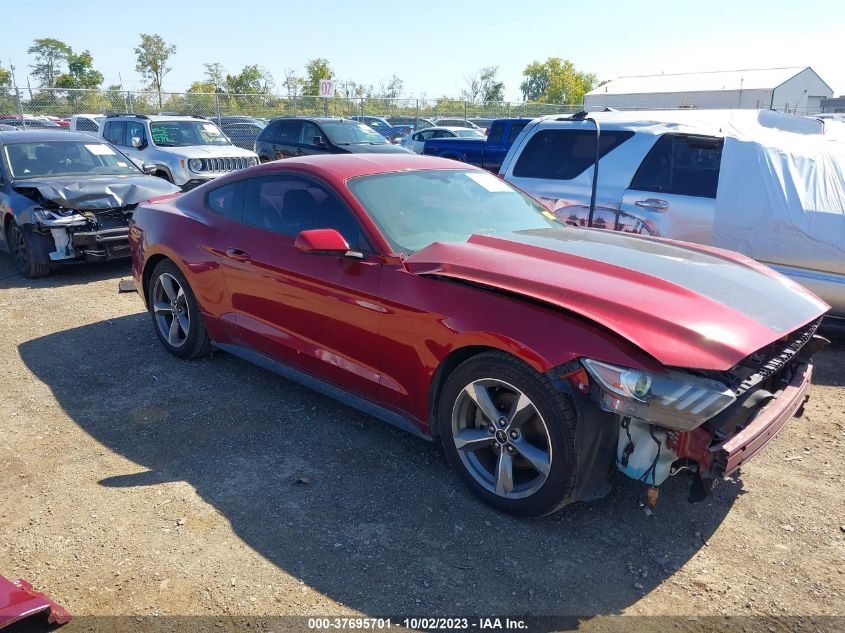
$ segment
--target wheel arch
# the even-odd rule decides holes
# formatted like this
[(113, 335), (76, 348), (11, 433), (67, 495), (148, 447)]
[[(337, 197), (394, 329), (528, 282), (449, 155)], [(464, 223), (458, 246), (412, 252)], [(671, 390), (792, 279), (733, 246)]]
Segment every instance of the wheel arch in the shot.
[(489, 344), (470, 344), (452, 350), (448, 355), (441, 360), (434, 373), (429, 387), (428, 410), (428, 423), (430, 432), (433, 437), (438, 437), (436, 418), (442, 391), (449, 377), (456, 368), (466, 361), (483, 353), (494, 352), (506, 354), (536, 370), (540, 370), (532, 361), (515, 353), (511, 350)]
[(158, 264), (163, 261), (168, 260), (172, 262), (178, 267), (179, 267), (178, 263), (172, 258), (162, 253), (156, 253), (146, 260), (142, 274), (142, 285), (143, 297), (146, 305), (149, 307), (149, 285), (152, 273)]

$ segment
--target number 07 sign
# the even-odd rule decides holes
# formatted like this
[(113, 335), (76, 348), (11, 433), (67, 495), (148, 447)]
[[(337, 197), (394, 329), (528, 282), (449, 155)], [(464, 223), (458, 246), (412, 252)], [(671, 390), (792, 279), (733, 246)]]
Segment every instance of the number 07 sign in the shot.
[(335, 86), (336, 82), (333, 80), (322, 80), (322, 78), (319, 82), (319, 93), (320, 97), (335, 97)]

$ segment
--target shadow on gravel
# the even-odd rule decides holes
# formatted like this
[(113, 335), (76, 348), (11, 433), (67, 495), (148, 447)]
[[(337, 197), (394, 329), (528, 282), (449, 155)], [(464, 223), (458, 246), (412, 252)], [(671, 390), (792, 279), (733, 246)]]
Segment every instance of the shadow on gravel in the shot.
[[(130, 260), (126, 259), (92, 264), (71, 264), (60, 267), (44, 278), (26, 279), (19, 275), (7, 253), (0, 252), (0, 289), (23, 288), (48, 288), (60, 286), (66, 286), (81, 285), (109, 279), (131, 278)], [(115, 293), (118, 286), (115, 282)]]
[(618, 613), (658, 585), (695, 554), (719, 526), (741, 489), (738, 482), (724, 482), (704, 504), (687, 504), (688, 480), (676, 478), (666, 484), (656, 513), (648, 518), (638, 504), (639, 486), (617, 475), (613, 494), (594, 503), (573, 505), (552, 517), (524, 521), (496, 513), (467, 493), (433, 446), (338, 403), (225, 354), (190, 363), (173, 358), (161, 348), (144, 313), (56, 333), (21, 345), (18, 351), (29, 369), (46, 384), (74, 421), (105, 446), (147, 468), (149, 472), (105, 477), (101, 485), (126, 489), (183, 479), (227, 518), (239, 538), (271, 562), (333, 600), (370, 615), (589, 615)]

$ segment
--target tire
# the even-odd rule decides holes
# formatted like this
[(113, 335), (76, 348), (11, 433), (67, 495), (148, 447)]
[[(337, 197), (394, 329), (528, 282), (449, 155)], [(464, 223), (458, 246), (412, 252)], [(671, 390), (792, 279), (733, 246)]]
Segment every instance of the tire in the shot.
[(167, 181), (171, 183), (175, 182), (173, 180), (167, 172), (160, 170), (159, 170), (155, 172), (155, 176), (163, 179)]
[[(575, 484), (576, 466), (574, 446), (576, 414), (567, 396), (554, 389), (547, 378), (513, 356), (500, 352), (484, 352), (465, 361), (451, 373), (440, 395), (437, 416), (438, 431), (447, 459), (473, 493), (498, 510), (518, 516), (540, 516), (552, 513), (570, 502)], [(490, 414), (482, 413), (482, 405)], [(486, 402), (483, 393), (490, 397)]]
[(7, 228), (7, 243), (16, 268), (21, 276), (25, 278), (36, 278), (48, 275), (52, 270), (52, 265), (48, 262), (38, 261), (32, 258), (34, 251), (31, 237), (15, 223), (12, 219)]
[(155, 332), (166, 349), (175, 356), (185, 359), (191, 359), (208, 355), (211, 351), (211, 342), (197, 301), (187, 280), (176, 264), (169, 260), (162, 260), (153, 270), (147, 290), (148, 305)]

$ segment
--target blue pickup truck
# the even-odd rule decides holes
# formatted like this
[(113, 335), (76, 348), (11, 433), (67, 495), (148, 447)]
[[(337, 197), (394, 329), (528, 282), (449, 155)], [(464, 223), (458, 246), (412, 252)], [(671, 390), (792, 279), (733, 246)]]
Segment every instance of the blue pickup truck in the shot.
[(509, 119), (497, 119), (490, 124), (488, 135), (486, 139), (448, 138), (438, 138), (425, 141), (423, 154), (453, 159), (479, 166), (492, 172), (497, 173), (512, 144), (523, 129), (532, 119), (522, 118), (511, 118)]

